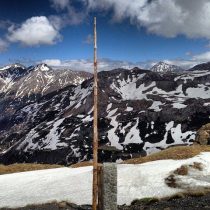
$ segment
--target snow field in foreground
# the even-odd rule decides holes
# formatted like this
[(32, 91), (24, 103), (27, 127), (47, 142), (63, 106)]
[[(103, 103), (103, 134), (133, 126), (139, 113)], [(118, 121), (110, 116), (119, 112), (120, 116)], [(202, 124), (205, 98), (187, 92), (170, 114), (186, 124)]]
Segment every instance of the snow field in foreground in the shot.
[[(68, 201), (79, 205), (86, 204), (91, 204), (92, 188), (92, 167), (83, 167), (81, 168), (62, 168), (42, 170), (38, 171), (24, 172), (5, 175), (0, 175), (0, 207), (21, 207), (30, 204), (37, 204), (46, 203), (52, 201)], [(191, 188), (200, 186), (205, 187), (210, 187), (210, 153), (206, 152), (193, 158), (182, 160), (160, 160), (137, 165), (119, 164), (118, 167), (118, 205), (126, 204), (130, 204), (134, 199), (138, 199), (146, 197), (166, 197), (182, 191), (184, 189), (172, 188), (168, 187), (165, 183), (165, 178), (169, 176), (172, 172), (184, 164), (191, 164), (194, 162), (198, 162), (202, 163), (204, 167), (202, 171), (191, 172), (186, 176), (179, 176), (179, 182), (185, 186)]]

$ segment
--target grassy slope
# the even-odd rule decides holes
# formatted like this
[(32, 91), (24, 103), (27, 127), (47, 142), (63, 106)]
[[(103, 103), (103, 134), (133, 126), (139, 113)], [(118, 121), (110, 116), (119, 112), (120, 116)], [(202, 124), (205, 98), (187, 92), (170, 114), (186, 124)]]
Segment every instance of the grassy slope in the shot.
[(48, 169), (62, 167), (64, 166), (58, 165), (42, 164), (31, 164), (27, 163), (25, 164), (18, 164), (4, 165), (0, 164), (0, 175), (5, 174), (20, 172), (29, 171), (37, 170)]
[(76, 168), (80, 167), (91, 166), (93, 165), (93, 162), (91, 161), (83, 161), (85, 162), (81, 162), (71, 165), (72, 168)]
[(194, 145), (192, 146), (181, 146), (171, 147), (162, 151), (143, 157), (135, 158), (124, 161), (123, 163), (128, 164), (138, 164), (147, 162), (151, 161), (169, 159), (174, 159), (176, 160), (181, 159), (185, 159), (193, 157), (201, 153), (202, 152), (210, 152), (210, 146), (202, 145)]
[[(138, 164), (147, 162), (151, 161), (167, 159), (185, 159), (190, 158), (197, 155), (202, 152), (210, 152), (210, 146), (192, 145), (194, 146), (180, 146), (172, 147), (156, 153), (143, 157), (136, 158), (127, 160), (122, 163), (129, 164)], [(0, 163), (0, 175), (2, 174), (6, 174), (20, 172), (38, 170), (55, 168), (62, 167), (64, 167), (60, 165), (40, 164), (22, 164), (2, 165)], [(70, 167), (74, 168), (88, 166), (92, 166), (92, 162), (88, 161), (84, 162), (83, 162), (75, 164)]]
[[(169, 159), (174, 159), (176, 160), (181, 159), (185, 159), (193, 157), (201, 153), (202, 152), (210, 152), (210, 144), (209, 146), (203, 145), (195, 145), (191, 146), (177, 146), (171, 147), (167, 149), (161, 151), (144, 157), (135, 158), (123, 161), (124, 164), (138, 164), (147, 162), (151, 161)], [(86, 162), (77, 163), (73, 165), (70, 166), (74, 168), (80, 167), (89, 166), (93, 165), (91, 161), (84, 161)]]

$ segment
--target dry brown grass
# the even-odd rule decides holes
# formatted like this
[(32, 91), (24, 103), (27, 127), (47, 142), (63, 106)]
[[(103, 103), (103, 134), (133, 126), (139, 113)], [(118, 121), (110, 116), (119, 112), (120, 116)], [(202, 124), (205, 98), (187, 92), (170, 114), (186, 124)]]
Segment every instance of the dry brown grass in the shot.
[(188, 166), (186, 165), (182, 165), (181, 167), (177, 168), (174, 172), (174, 174), (185, 176), (188, 175)]
[(193, 162), (193, 164), (192, 165), (188, 165), (191, 167), (200, 171), (204, 170), (203, 169), (203, 167), (202, 163), (197, 162)]
[(93, 162), (91, 161), (83, 161), (85, 162), (81, 162), (71, 165), (72, 168), (76, 168), (80, 167), (91, 166), (93, 165)]
[[(151, 161), (169, 159), (183, 159), (190, 158), (197, 155), (201, 152), (210, 152), (210, 146), (202, 145), (195, 145), (191, 146), (182, 146), (172, 147), (162, 151), (150, 155), (145, 157), (141, 157), (127, 160), (122, 163), (131, 164), (138, 164), (147, 162)], [(0, 164), (0, 175), (2, 174), (6, 174), (20, 172), (38, 170), (55, 168), (64, 167), (61, 165), (39, 164), (31, 164), (28, 163), (24, 164), (18, 164), (4, 165)], [(73, 168), (89, 166), (93, 166), (91, 161), (87, 161), (85, 162), (77, 163), (70, 166)], [(199, 168), (202, 166), (195, 165), (195, 167)]]
[(153, 161), (157, 160), (172, 159), (177, 160), (181, 159), (185, 159), (193, 157), (201, 153), (202, 152), (210, 152), (210, 146), (206, 145), (194, 145), (192, 146), (181, 146), (171, 147), (162, 151), (156, 153), (143, 157), (136, 158), (127, 160), (122, 163), (127, 164), (138, 164)]
[(7, 174), (19, 172), (31, 171), (38, 170), (49, 169), (62, 167), (64, 167), (60, 165), (42, 164), (33, 164), (26, 163), (22, 164), (18, 164), (4, 165), (0, 164), (0, 175), (5, 174)]
[(0, 208), (0, 210), (72, 210), (81, 209), (79, 210), (91, 209), (91, 206), (89, 205), (77, 205), (73, 203), (66, 201), (58, 201), (54, 200), (46, 203), (34, 204), (30, 204), (20, 208), (11, 208), (7, 207), (3, 208)]

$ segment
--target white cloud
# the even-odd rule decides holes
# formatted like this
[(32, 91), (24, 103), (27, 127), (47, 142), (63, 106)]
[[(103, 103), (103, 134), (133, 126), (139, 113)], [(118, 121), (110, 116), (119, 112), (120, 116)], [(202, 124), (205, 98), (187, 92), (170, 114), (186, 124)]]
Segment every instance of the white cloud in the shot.
[(19, 42), (24, 45), (31, 46), (44, 44), (49, 45), (51, 45), (55, 43), (61, 39), (61, 35), (60, 35), (58, 30), (54, 27), (47, 17), (43, 16), (38, 16), (36, 17), (32, 17), (24, 22), (22, 23), (20, 27), (17, 27), (13, 26), (9, 28), (9, 33), (7, 37), (10, 42)]
[(190, 57), (191, 56), (188, 60), (182, 59), (167, 60), (167, 59), (163, 61), (170, 64), (177, 65), (183, 68), (184, 69), (188, 69), (196, 65), (201, 63), (210, 62), (210, 51), (208, 51), (200, 54), (192, 55), (191, 53)]
[[(81, 23), (82, 22), (83, 22), (87, 15), (88, 13), (86, 8), (78, 10), (76, 8), (72, 6), (72, 4), (70, 0), (50, 0), (51, 2), (51, 6), (57, 10), (59, 12), (59, 15), (54, 15), (49, 18), (52, 19), (56, 20), (56, 22), (59, 22), (60, 26), (63, 27), (67, 25), (76, 25)], [(81, 0), (80, 1), (82, 4), (86, 1)], [(61, 14), (60, 12), (64, 11)]]
[(6, 51), (9, 45), (10, 44), (6, 41), (0, 38), (0, 52), (2, 52)]
[(42, 63), (44, 63), (50, 66), (61, 66), (62, 64), (61, 60), (57, 59), (45, 59), (47, 60), (42, 60)]
[(46, 63), (48, 65), (59, 69), (59, 68), (63, 69), (64, 68), (68, 68), (74, 70), (85, 71), (89, 71), (91, 72), (93, 68), (93, 64), (92, 64), (91, 60), (82, 59), (68, 60), (52, 59), (46, 59), (36, 63)]
[[(149, 69), (154, 65), (160, 61), (160, 60), (150, 60), (138, 62), (132, 62), (119, 60), (105, 59), (99, 59), (98, 62), (98, 71), (105, 71), (119, 68), (130, 69), (135, 68), (133, 67), (138, 67), (142, 69)], [(69, 68), (73, 70), (93, 72), (93, 61), (89, 59), (78, 59), (70, 60), (50, 59), (46, 59), (48, 60), (43, 60), (39, 62), (45, 63), (58, 69)], [(169, 64), (170, 64), (179, 66), (184, 69), (188, 69), (198, 64), (210, 61), (210, 51), (207, 52), (195, 55), (188, 55), (191, 57), (188, 59), (167, 59), (161, 61), (168, 63)]]
[(66, 26), (66, 24), (64, 22), (62, 17), (60, 16), (54, 15), (52, 15), (48, 17), (48, 19), (54, 28), (58, 31), (62, 28)]
[[(58, 69), (61, 68), (61, 69), (69, 67), (68, 68), (70, 69), (80, 71), (84, 71), (93, 72), (93, 61), (89, 59), (80, 59), (68, 60), (52, 59), (45, 59), (47, 60), (42, 60), (41, 63), (45, 63)], [(121, 68), (130, 69), (135, 67), (136, 66), (140, 66), (141, 63), (135, 63), (124, 61), (119, 61), (108, 59), (99, 59), (98, 64), (98, 70), (100, 71), (113, 70), (111, 69)]]
[[(85, 5), (83, 19), (81, 17), (80, 21), (84, 20), (84, 16), (92, 12), (108, 12), (112, 11), (112, 21), (119, 22), (129, 18), (131, 24), (137, 25), (137, 27), (142, 27), (146, 28), (148, 32), (170, 38), (175, 37), (178, 35), (183, 35), (189, 38), (203, 38), (210, 39), (210, 1), (208, 0), (167, 0), (134, 0), (130, 1), (126, 0), (79, 0)], [(133, 63), (131, 62), (117, 61), (102, 59), (99, 63), (99, 70), (108, 70), (120, 67), (129, 68), (136, 66), (148, 69), (158, 61), (149, 61)], [(198, 55), (194, 55), (190, 52), (186, 53), (189, 59), (178, 59), (164, 60), (164, 61), (181, 67), (187, 69), (199, 63), (210, 61), (210, 51)], [(72, 68), (76, 68), (92, 70), (92, 63), (88, 60), (76, 60), (67, 62)], [(65, 6), (60, 6), (59, 8), (64, 10), (69, 8), (73, 11), (76, 12), (72, 5), (70, 0), (64, 2)], [(53, 1), (58, 3), (58, 0), (51, 0)], [(87, 37), (87, 41), (91, 37)], [(75, 17), (78, 19), (76, 14)]]
[(62, 10), (68, 7), (70, 3), (69, 0), (51, 0), (52, 4), (52, 6), (58, 10)]
[(194, 54), (190, 51), (189, 51), (185, 53), (186, 54), (184, 55), (191, 56)]
[(190, 59), (188, 60), (180, 59), (176, 59), (172, 60), (174, 59), (170, 60), (166, 59), (162, 61), (165, 62), (169, 64), (180, 66), (182, 68), (187, 70), (188, 69), (200, 63), (201, 63), (201, 62), (194, 60)]
[(209, 62), (210, 60), (210, 51), (208, 51), (206, 52), (201, 54), (195, 55), (192, 57), (193, 62), (194, 61), (205, 62)]
[(84, 39), (84, 43), (88, 44), (92, 44), (93, 42), (93, 38), (92, 34), (88, 34), (85, 40)]
[(164, 62), (166, 62), (170, 64), (177, 65), (185, 69), (188, 69), (196, 65), (201, 63), (210, 62), (210, 51), (205, 52), (200, 54), (195, 55), (191, 55), (191, 57), (190, 58), (185, 60), (186, 59), (180, 59), (168, 60), (164, 60)]
[(0, 20), (0, 29), (6, 29), (12, 25), (13, 23), (9, 20)]
[(92, 12), (102, 12), (113, 11), (112, 20), (118, 22), (122, 21), (125, 19), (129, 19), (131, 23), (137, 25), (137, 27), (145, 27), (149, 33), (151, 33), (167, 37), (175, 37), (178, 35), (184, 35), (190, 38), (205, 38), (210, 39), (210, 1), (208, 0), (161, 0), (154, 0), (150, 1), (146, 0), (134, 0), (130, 1), (126, 0), (78, 0), (78, 2), (82, 5), (79, 12), (73, 5), (74, 0), (51, 0), (52, 6), (58, 11), (63, 11), (64, 13), (58, 17), (62, 20), (62, 25), (73, 24), (78, 24), (85, 20), (85, 16), (86, 17)]
[(86, 3), (88, 12), (103, 11), (113, 11), (113, 21), (121, 21), (125, 19), (130, 19), (131, 24), (135, 24), (139, 27), (145, 27), (148, 32), (155, 34), (161, 35), (167, 37), (174, 37), (178, 35), (184, 35), (190, 38), (198, 38), (202, 37), (210, 39), (210, 0), (200, 0), (202, 1), (194, 0), (154, 0), (149, 2), (148, 0), (134, 0), (130, 1), (126, 0), (79, 0)]
[[(77, 0), (80, 5), (80, 10), (73, 6), (74, 0), (50, 0), (51, 6), (59, 12), (59, 15), (52, 15), (48, 17), (42, 16), (29, 18), (18, 27), (9, 21), (0, 21), (0, 28), (9, 27), (8, 41), (13, 42), (19, 42), (24, 45), (30, 46), (37, 45), (46, 44), (50, 45), (55, 43), (62, 38), (61, 37), (59, 30), (67, 25), (74, 25), (83, 22), (90, 12), (95, 12), (112, 11), (112, 21), (122, 21), (125, 19), (129, 19), (131, 23), (137, 25), (137, 27), (145, 27), (148, 32), (168, 37), (174, 37), (178, 35), (184, 35), (190, 38), (205, 38), (210, 39), (210, 1), (208, 0), (160, 0), (154, 0), (150, 1), (146, 0), (134, 0), (130, 1), (126, 0)], [(86, 40), (87, 44), (91, 42), (91, 36), (89, 35)]]

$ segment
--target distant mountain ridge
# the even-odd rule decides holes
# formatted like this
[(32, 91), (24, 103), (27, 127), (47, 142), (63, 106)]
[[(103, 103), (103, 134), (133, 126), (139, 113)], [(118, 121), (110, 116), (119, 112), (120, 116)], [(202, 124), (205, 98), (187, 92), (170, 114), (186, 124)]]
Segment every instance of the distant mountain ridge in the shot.
[(1, 71), (13, 68), (20, 68), (25, 69), (26, 67), (24, 65), (17, 63), (8, 65), (5, 66), (0, 68), (0, 72)]
[(177, 72), (184, 71), (181, 67), (174, 65), (168, 64), (164, 62), (160, 61), (162, 62), (159, 62), (152, 67), (151, 68), (150, 70), (154, 72), (166, 73), (167, 72)]
[[(166, 73), (149, 71), (137, 68), (129, 70), (120, 68), (110, 71), (104, 71), (98, 73), (99, 85), (99, 139), (99, 161), (121, 161), (128, 158), (142, 156), (176, 145), (191, 145), (195, 139), (196, 132), (201, 126), (209, 122), (210, 108), (210, 70)], [(4, 163), (25, 162), (54, 163), (70, 164), (92, 159), (93, 103), (93, 76), (84, 78), (78, 77), (69, 77), (75, 74), (70, 71), (52, 71), (43, 65), (24, 69), (17, 66), (17, 70), (8, 68), (0, 77), (0, 142), (0, 162)], [(24, 74), (8, 81), (12, 76), (5, 76), (7, 71), (12, 72), (24, 72)], [(7, 86), (1, 83), (4, 79), (8, 82)]]
[(210, 62), (206, 62), (206, 63), (199, 64), (189, 69), (189, 71), (203, 70), (210, 70)]
[(36, 94), (45, 95), (49, 93), (63, 88), (70, 85), (77, 85), (81, 83), (88, 78), (92, 77), (92, 74), (87, 72), (81, 71), (74, 71), (66, 69), (67, 70), (54, 70), (46, 64), (42, 63), (37, 65), (26, 68), (25, 66), (19, 64), (9, 65), (4, 67), (0, 69), (0, 94), (10, 95), (16, 92), (15, 97), (24, 96), (28, 96)]

